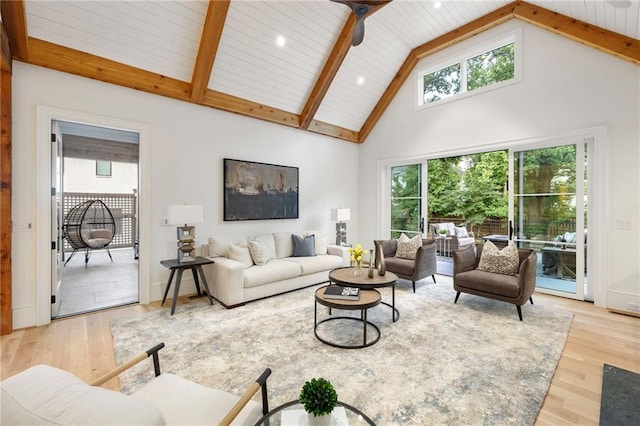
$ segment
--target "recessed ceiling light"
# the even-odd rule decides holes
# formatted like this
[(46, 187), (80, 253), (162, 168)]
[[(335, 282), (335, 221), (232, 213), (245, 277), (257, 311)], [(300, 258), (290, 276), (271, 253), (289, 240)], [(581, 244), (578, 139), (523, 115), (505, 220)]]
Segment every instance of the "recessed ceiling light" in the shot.
[(441, 7), (442, 5), (443, 4), (439, 1), (435, 1), (433, 5), (436, 9)]
[(359, 78), (358, 76), (357, 83), (358, 85), (362, 85), (363, 84), (365, 80), (364, 77), (360, 76)]
[(277, 46), (282, 47), (285, 45), (286, 41), (284, 37), (282, 35), (278, 35), (276, 39), (276, 42)]

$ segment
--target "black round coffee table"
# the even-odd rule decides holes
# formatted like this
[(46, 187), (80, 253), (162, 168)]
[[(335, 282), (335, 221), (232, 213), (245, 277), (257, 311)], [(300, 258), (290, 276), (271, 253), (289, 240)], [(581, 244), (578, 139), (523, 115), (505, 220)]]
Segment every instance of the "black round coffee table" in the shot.
[[(360, 290), (360, 296), (359, 300), (349, 300), (328, 298), (324, 297), (324, 293), (328, 286), (324, 286), (316, 290), (315, 294), (314, 315), (314, 334), (321, 342), (334, 347), (348, 349), (357, 349), (370, 346), (378, 342), (380, 338), (380, 331), (378, 327), (367, 320), (367, 310), (380, 304), (381, 300), (380, 293), (376, 290)], [(330, 341), (322, 337), (318, 333), (318, 326), (323, 323), (336, 320), (357, 321), (363, 323), (363, 341), (362, 345), (354, 345), (342, 344)], [(331, 309), (346, 310), (361, 310), (360, 318), (343, 316), (332, 316), (323, 320), (318, 323), (317, 307), (318, 303)], [(367, 329), (369, 325), (376, 331), (377, 335), (375, 339), (367, 341)]]
[(395, 286), (399, 280), (396, 274), (387, 271), (384, 276), (378, 275), (377, 271), (374, 271), (374, 276), (370, 279), (367, 274), (366, 268), (363, 268), (362, 275), (354, 275), (355, 267), (342, 267), (330, 271), (329, 276), (330, 281), (338, 285), (345, 287), (356, 287), (362, 289), (374, 289), (388, 287), (392, 287), (392, 301), (391, 305), (385, 302), (381, 303), (392, 308), (392, 319), (394, 323), (399, 319), (400, 315), (399, 311), (395, 306)]
[[(273, 426), (287, 424), (303, 424), (306, 419), (307, 415), (303, 407), (298, 400), (294, 400), (281, 405), (270, 411), (257, 422), (254, 426), (265, 425)], [(344, 424), (344, 420), (351, 426), (362, 425), (376, 425), (372, 420), (358, 409), (348, 404), (338, 401), (337, 406), (332, 414), (336, 419), (338, 424)]]

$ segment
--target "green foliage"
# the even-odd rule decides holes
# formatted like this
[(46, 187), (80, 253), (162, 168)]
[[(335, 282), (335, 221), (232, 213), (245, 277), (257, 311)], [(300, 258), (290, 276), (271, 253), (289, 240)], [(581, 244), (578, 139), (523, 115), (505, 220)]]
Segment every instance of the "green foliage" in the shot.
[(508, 195), (507, 191), (508, 157), (506, 151), (495, 151), (470, 155), (466, 157), (468, 167), (463, 176), (464, 191), (461, 198), (463, 217), (480, 224), (484, 218), (505, 218), (508, 214)]
[(432, 102), (460, 93), (461, 88), (460, 81), (460, 64), (458, 63), (424, 76), (424, 85), (423, 102), (426, 104)]
[(515, 76), (514, 59), (514, 42), (467, 60), (467, 90), (469, 91), (513, 78)]
[(332, 384), (327, 380), (321, 377), (319, 378), (313, 378), (304, 384), (299, 397), (299, 401), (304, 407), (305, 411), (312, 414), (317, 417), (331, 413), (337, 404), (337, 394)]
[(459, 216), (463, 213), (460, 207), (461, 185), (461, 171), (459, 167), (460, 157), (449, 157), (428, 161), (428, 208), (430, 216)]

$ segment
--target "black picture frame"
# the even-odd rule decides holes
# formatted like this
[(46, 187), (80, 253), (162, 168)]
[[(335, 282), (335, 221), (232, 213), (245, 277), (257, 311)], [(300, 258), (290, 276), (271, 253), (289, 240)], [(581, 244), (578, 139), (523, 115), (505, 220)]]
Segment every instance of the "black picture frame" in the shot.
[(224, 158), (224, 188), (223, 217), (224, 221), (287, 219), (299, 219), (299, 169), (295, 167)]

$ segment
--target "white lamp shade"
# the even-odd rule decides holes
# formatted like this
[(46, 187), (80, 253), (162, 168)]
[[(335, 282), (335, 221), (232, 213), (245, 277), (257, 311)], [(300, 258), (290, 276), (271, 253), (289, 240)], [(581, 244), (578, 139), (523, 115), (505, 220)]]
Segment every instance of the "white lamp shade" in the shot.
[(168, 206), (167, 219), (168, 224), (177, 225), (198, 224), (203, 222), (203, 207), (200, 205), (172, 205)]
[(338, 208), (336, 212), (336, 220), (340, 222), (347, 221), (351, 220), (350, 219), (350, 208)]

